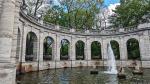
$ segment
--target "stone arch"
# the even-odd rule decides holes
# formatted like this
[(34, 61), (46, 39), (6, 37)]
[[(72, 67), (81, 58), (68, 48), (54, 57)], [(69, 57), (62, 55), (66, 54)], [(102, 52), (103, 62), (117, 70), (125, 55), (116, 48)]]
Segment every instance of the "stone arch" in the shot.
[(20, 54), (21, 50), (21, 32), (19, 28), (18, 27), (17, 40), (17, 45), (16, 54), (16, 58), (18, 61), (20, 56), (21, 52)]
[(70, 46), (70, 42), (66, 39), (62, 39), (61, 42), (60, 55), (60, 60), (68, 60), (69, 58), (69, 54)]
[(38, 47), (37, 43), (38, 39), (37, 40), (37, 35), (33, 32), (29, 32), (26, 37), (26, 53), (25, 60), (28, 61), (35, 61), (37, 58), (37, 45)]
[(111, 40), (110, 42), (114, 55), (116, 60), (119, 60), (120, 58), (120, 54), (119, 43), (115, 40)]
[(91, 59), (94, 59), (92, 60), (97, 59), (102, 59), (101, 47), (101, 43), (97, 41), (93, 41), (91, 44)]
[(54, 55), (53, 56), (54, 48), (54, 39), (52, 37), (49, 36), (45, 37), (45, 38), (43, 42), (43, 60), (52, 60)]
[(134, 38), (129, 38), (131, 39), (128, 39), (126, 43), (127, 47), (127, 51), (128, 59), (131, 60), (140, 60), (141, 59), (140, 54), (139, 41), (138, 40)]
[(76, 53), (76, 60), (84, 60), (85, 58), (84, 47), (85, 49), (85, 43), (83, 41), (79, 40), (80, 41), (77, 41), (75, 45), (76, 45), (76, 51), (75, 49)]

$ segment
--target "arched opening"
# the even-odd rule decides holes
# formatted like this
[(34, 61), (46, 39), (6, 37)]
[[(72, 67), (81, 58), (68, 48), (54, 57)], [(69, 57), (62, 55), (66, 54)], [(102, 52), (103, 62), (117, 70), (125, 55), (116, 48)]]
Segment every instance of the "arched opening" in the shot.
[(25, 61), (35, 61), (37, 58), (37, 37), (35, 33), (31, 32), (30, 31), (27, 35), (26, 40), (26, 52)]
[(140, 60), (141, 59), (140, 56), (139, 43), (137, 39), (133, 38), (132, 38), (128, 40), (127, 43), (127, 47), (128, 59), (133, 60)]
[(53, 54), (53, 48), (54, 44), (53, 46), (54, 42), (54, 41), (51, 37), (47, 37), (44, 39), (43, 48), (43, 60), (52, 60)]
[(61, 43), (60, 54), (60, 60), (68, 60), (69, 58), (69, 48), (70, 44), (68, 40), (67, 39), (63, 39), (62, 41), (61, 39)]
[(119, 60), (120, 59), (120, 55), (119, 44), (117, 41), (113, 40), (110, 41), (110, 42), (114, 55), (116, 60)]
[(91, 48), (91, 59), (93, 60), (97, 59), (101, 59), (102, 57), (101, 50), (101, 46), (100, 42), (96, 41), (94, 41), (93, 43), (92, 41)]
[(85, 45), (83, 41), (77, 41), (76, 46), (76, 60), (84, 60), (84, 54), (85, 56), (84, 51), (84, 47)]
[(16, 58), (19, 62), (20, 53), (21, 45), (20, 46), (21, 38), (21, 33), (19, 28), (18, 28), (17, 41), (17, 47), (16, 54)]

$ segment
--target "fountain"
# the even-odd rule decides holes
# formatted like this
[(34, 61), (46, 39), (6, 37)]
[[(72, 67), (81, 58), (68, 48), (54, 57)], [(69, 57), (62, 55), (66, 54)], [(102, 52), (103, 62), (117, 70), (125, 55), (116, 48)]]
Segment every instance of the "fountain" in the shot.
[(111, 74), (117, 74), (118, 73), (116, 67), (116, 63), (114, 54), (110, 43), (107, 44), (107, 49), (108, 61), (107, 59), (108, 65), (107, 63), (108, 68), (106, 72), (104, 73)]

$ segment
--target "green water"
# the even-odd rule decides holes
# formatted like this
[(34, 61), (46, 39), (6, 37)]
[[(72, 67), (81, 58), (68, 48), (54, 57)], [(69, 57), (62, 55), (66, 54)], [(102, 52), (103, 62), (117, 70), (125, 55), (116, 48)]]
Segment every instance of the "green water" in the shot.
[[(112, 75), (106, 74), (104, 73), (104, 69), (101, 68), (95, 69), (84, 67), (86, 68), (72, 68), (62, 69), (50, 70), (46, 70), (38, 72), (27, 73), (18, 77), (17, 79), (19, 80), (16, 80), (21, 82), (18, 84), (150, 84), (150, 69), (144, 69), (144, 74), (142, 75), (133, 75), (132, 73), (132, 69), (130, 69), (126, 68), (125, 70), (127, 78), (125, 79), (119, 79), (118, 80), (117, 75)], [(90, 74), (90, 70), (91, 71), (94, 70), (98, 70), (99, 72), (98, 74), (94, 75), (95, 74)]]

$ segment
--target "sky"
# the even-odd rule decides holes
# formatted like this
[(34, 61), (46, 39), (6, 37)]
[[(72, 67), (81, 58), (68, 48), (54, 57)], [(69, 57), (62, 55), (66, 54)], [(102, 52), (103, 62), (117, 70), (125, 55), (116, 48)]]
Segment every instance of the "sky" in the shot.
[(104, 0), (104, 5), (108, 7), (109, 6), (112, 4), (120, 3), (120, 0)]

